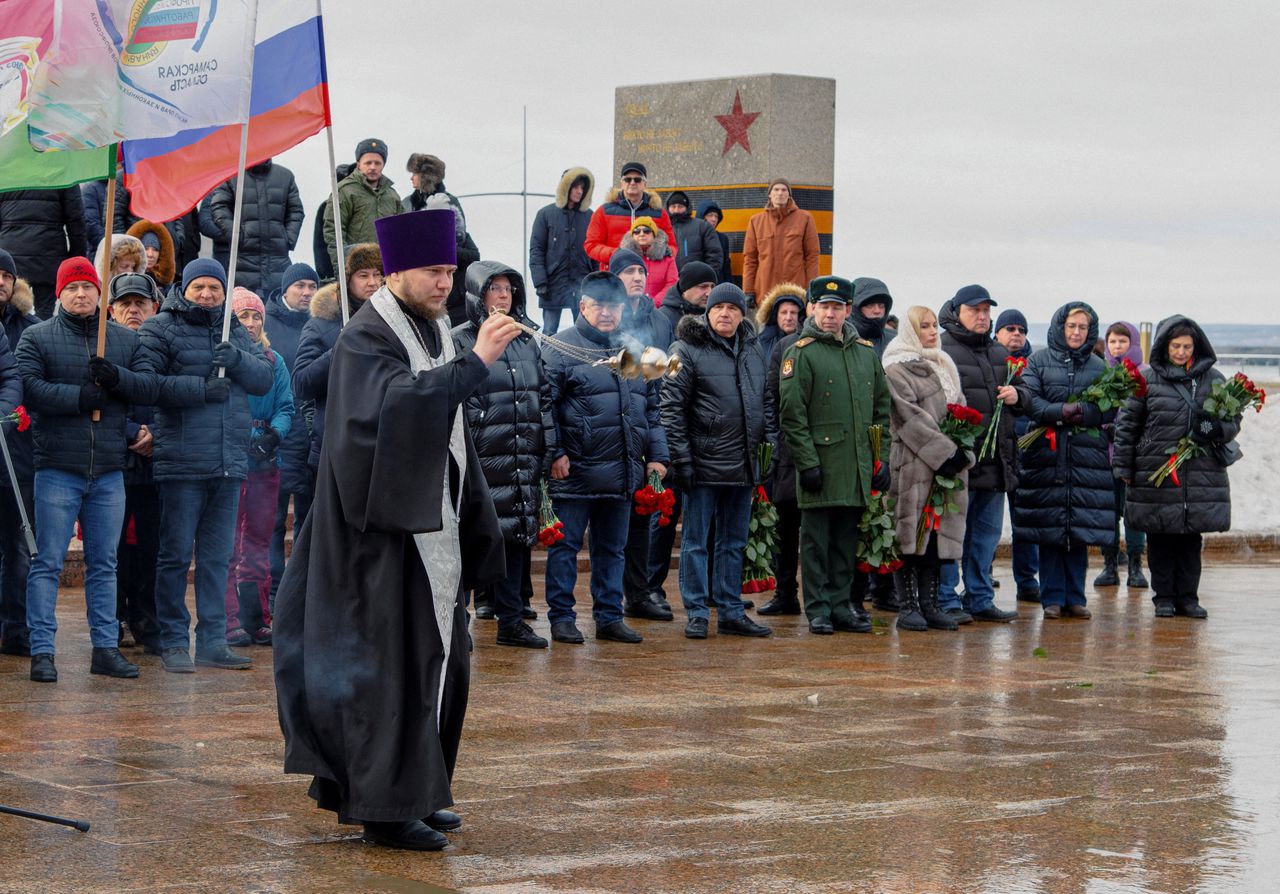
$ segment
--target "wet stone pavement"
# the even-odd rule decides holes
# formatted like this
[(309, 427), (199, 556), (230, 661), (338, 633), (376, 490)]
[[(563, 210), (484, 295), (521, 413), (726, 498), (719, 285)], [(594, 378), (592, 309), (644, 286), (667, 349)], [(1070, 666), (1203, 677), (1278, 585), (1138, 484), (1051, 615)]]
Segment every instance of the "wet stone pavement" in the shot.
[[(1094, 620), (1045, 622), (1031, 611), (1013, 625), (974, 625), (956, 633), (903, 634), (881, 625), (870, 635), (809, 636), (801, 618), (772, 619), (773, 639), (685, 641), (681, 623), (635, 622), (647, 638), (640, 647), (608, 643), (589, 643), (536, 652), (496, 647), (493, 622), (473, 622), (477, 643), (468, 727), (454, 789), (466, 825), (443, 854), (411, 854), (370, 847), (310, 804), (304, 779), (283, 776), (268, 649), (256, 647), (253, 671), (168, 675), (148, 656), (136, 682), (90, 677), (82, 598), (73, 590), (61, 600), (58, 685), (32, 684), (26, 659), (0, 656), (0, 804), (90, 820), (90, 833), (0, 815), (0, 892), (427, 892), (445, 890), (507, 894), (546, 892), (1082, 892), (1271, 892), (1280, 889), (1280, 659), (1274, 632), (1280, 561), (1207, 565), (1203, 593), (1210, 620), (1154, 620), (1146, 593), (1090, 594)], [(1013, 602), (1007, 566), (999, 603)]]

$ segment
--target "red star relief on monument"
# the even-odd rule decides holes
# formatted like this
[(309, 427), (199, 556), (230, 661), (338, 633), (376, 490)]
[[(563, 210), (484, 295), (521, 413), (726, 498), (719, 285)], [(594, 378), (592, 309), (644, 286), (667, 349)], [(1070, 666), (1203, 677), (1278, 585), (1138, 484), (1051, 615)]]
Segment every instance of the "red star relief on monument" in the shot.
[(730, 115), (714, 115), (717, 122), (727, 131), (722, 152), (723, 157), (736, 144), (740, 144), (749, 155), (751, 151), (747, 130), (759, 116), (761, 112), (744, 113), (739, 91), (735, 89), (735, 96)]

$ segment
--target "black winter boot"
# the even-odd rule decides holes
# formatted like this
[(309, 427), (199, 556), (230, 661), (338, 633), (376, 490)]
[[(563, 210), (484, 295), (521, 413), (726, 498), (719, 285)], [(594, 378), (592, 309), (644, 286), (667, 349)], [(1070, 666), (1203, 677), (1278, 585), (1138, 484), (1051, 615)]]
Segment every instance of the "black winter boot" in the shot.
[(939, 609), (938, 593), (940, 574), (939, 566), (934, 564), (924, 564), (917, 567), (918, 594), (921, 613), (930, 629), (958, 630), (959, 624), (954, 618)]
[(757, 614), (766, 616), (783, 615), (799, 615), (802, 611), (801, 606), (796, 593), (784, 593), (778, 590), (772, 598), (757, 610)]
[(1094, 588), (1118, 586), (1119, 581), (1117, 561), (1118, 557), (1118, 547), (1108, 547), (1103, 549), (1104, 565), (1102, 572), (1094, 579), (1093, 584)]
[(1129, 554), (1127, 584), (1129, 588), (1143, 589), (1149, 587), (1149, 582), (1143, 571), (1143, 552), (1139, 550), (1131, 550)]
[(929, 625), (920, 611), (920, 600), (918, 570), (916, 565), (905, 565), (892, 573), (897, 595), (897, 600), (900, 606), (896, 624), (898, 630), (927, 631)]

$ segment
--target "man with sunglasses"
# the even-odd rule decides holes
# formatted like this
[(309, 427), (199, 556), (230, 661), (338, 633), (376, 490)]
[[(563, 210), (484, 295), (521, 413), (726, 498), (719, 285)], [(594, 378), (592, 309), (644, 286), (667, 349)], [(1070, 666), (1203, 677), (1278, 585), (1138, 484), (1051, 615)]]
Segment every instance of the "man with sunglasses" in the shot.
[[(1016, 587), (1016, 601), (1040, 603), (1040, 590), (1038, 581), (1039, 561), (1038, 544), (1026, 542), (1025, 538), (1019, 537), (1016, 528), (1012, 540), (1012, 564)], [(1007, 349), (1010, 357), (1025, 359), (1030, 357), (1032, 349), (1028, 336), (1028, 323), (1021, 310), (1009, 309), (1002, 312), (997, 319), (995, 335), (996, 341)], [(1015, 436), (1020, 437), (1030, 428), (1030, 418), (1024, 415), (1014, 417)], [(1012, 515), (1016, 498), (1016, 490), (1009, 490), (1008, 495), (1009, 508)]]
[(587, 254), (597, 261), (601, 270), (608, 271), (611, 257), (634, 227), (636, 218), (645, 216), (650, 217), (666, 236), (674, 252), (677, 240), (659, 195), (646, 191), (647, 171), (644, 165), (638, 162), (628, 162), (620, 169), (621, 185), (609, 192), (604, 203), (595, 210), (588, 226), (584, 246)]

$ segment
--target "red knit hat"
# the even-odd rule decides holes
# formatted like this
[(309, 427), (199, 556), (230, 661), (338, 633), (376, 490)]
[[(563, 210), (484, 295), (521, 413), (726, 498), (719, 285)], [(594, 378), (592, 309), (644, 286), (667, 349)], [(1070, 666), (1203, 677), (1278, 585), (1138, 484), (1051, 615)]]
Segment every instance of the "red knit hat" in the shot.
[(56, 279), (56, 294), (60, 296), (63, 290), (69, 285), (83, 281), (91, 283), (100, 290), (101, 286), (99, 276), (92, 263), (86, 258), (82, 256), (67, 258), (59, 266)]

